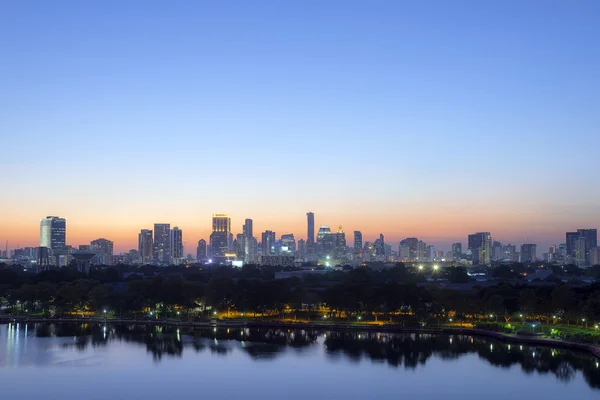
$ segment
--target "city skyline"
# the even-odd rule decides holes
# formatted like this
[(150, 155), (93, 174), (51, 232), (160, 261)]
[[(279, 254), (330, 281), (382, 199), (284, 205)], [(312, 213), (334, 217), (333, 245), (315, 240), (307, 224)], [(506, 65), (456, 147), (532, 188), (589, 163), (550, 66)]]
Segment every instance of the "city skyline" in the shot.
[(595, 105), (600, 104), (600, 55), (597, 50), (599, 2), (587, 1), (542, 6), (535, 2), (417, 2), (381, 1), (375, 6), (359, 1), (232, 3), (183, 1), (178, 4), (134, 2), (65, 2), (66, 6), (47, 3), (7, 2), (0, 19), (1, 51), (9, 56), (0, 66), (0, 131), (2, 135), (2, 182), (0, 242), (11, 247), (36, 245), (40, 216), (59, 215), (69, 219), (68, 243), (87, 243), (101, 236), (114, 241), (117, 252), (134, 248), (139, 230), (163, 222), (182, 228), (187, 246), (210, 235), (210, 214), (228, 211), (236, 234), (247, 217), (255, 220), (255, 233), (271, 230), (306, 238), (306, 209), (316, 213), (315, 231), (322, 225), (363, 231), (363, 241), (373, 241), (381, 233), (394, 242), (414, 236), (444, 248), (474, 232), (488, 232), (505, 243), (537, 243), (541, 247), (562, 243), (564, 232), (600, 225), (600, 188), (597, 183), (600, 116)]
[[(154, 236), (157, 226), (172, 226), (182, 232), (185, 254), (195, 254), (197, 242), (204, 239), (210, 245), (210, 238), (214, 224), (214, 218), (224, 217), (229, 219), (228, 228), (233, 235), (244, 233), (244, 224), (249, 223), (254, 237), (260, 239), (262, 234), (267, 231), (275, 232), (277, 241), (282, 235), (293, 234), (296, 240), (307, 240), (307, 213), (301, 214), (304, 225), (295, 231), (287, 229), (272, 229), (253, 218), (244, 217), (238, 221), (233, 219), (230, 214), (221, 214), (217, 213), (209, 216), (208, 221), (209, 228), (203, 230), (186, 228), (184, 224), (177, 224), (166, 222), (159, 222), (144, 224), (136, 229), (134, 234), (121, 240), (117, 239), (113, 236), (99, 232), (93, 233), (88, 237), (78, 240), (72, 238), (73, 223), (69, 218), (61, 215), (60, 219), (66, 222), (68, 228), (66, 234), (66, 244), (75, 246), (88, 244), (92, 241), (101, 238), (105, 238), (114, 242), (114, 253), (124, 253), (130, 250), (139, 248), (140, 232), (148, 230)], [(401, 233), (397, 236), (382, 232), (373, 233), (359, 228), (345, 228), (343, 224), (331, 224), (321, 220), (318, 213), (310, 212), (312, 214), (316, 233), (323, 226), (329, 227), (332, 232), (337, 231), (340, 226), (353, 237), (347, 242), (350, 247), (354, 247), (354, 231), (360, 232), (362, 244), (369, 242), (373, 243), (378, 239), (380, 234), (384, 235), (388, 244), (392, 244), (394, 249), (406, 238), (415, 237), (435, 246), (437, 250), (451, 251), (453, 243), (462, 243), (464, 248), (468, 248), (469, 237), (480, 231), (475, 229), (459, 236), (441, 239), (409, 232)], [(564, 244), (570, 245), (565, 236), (574, 233), (579, 236), (579, 231), (596, 228), (592, 226), (584, 225), (586, 228), (576, 227), (564, 231), (556, 236), (556, 240), (545, 242), (528, 235), (522, 240), (516, 240), (506, 239), (496, 234), (494, 230), (490, 229), (492, 239), (506, 244), (519, 245), (533, 243), (545, 252), (549, 247)], [(8, 250), (26, 247), (37, 247), (41, 245), (42, 235), (40, 231), (40, 225), (45, 220), (58, 217), (49, 217), (37, 219), (37, 236), (34, 240), (19, 242), (14, 242), (9, 239), (2, 240), (5, 245), (8, 240)], [(163, 238), (169, 246), (169, 237), (167, 233)], [(205, 235), (196, 237), (199, 232)], [(172, 250), (167, 249), (167, 254)], [(79, 224), (75, 224), (75, 230)], [(5, 250), (4, 246), (0, 250)]]

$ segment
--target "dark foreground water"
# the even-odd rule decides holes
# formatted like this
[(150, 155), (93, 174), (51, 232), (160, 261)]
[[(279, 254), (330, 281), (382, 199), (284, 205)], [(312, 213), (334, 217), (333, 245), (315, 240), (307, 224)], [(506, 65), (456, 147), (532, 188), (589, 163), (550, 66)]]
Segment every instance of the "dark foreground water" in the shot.
[(62, 400), (99, 399), (430, 399), (600, 399), (600, 367), (597, 359), (586, 354), (548, 348), (523, 346), (468, 336), (462, 336), (315, 331), (278, 329), (179, 329), (172, 327), (31, 324), (0, 325), (0, 398), (5, 399), (58, 399)]

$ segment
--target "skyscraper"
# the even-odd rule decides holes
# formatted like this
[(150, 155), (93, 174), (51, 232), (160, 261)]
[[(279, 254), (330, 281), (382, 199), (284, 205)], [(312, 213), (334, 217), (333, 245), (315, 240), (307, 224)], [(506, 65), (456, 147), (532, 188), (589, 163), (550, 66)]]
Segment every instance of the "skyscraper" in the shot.
[(592, 249), (597, 246), (597, 229), (578, 229), (577, 231), (580, 235), (580, 236), (585, 238), (586, 245), (585, 254), (586, 261), (586, 265), (592, 265)]
[(66, 243), (66, 219), (53, 216), (49, 216), (40, 220), (40, 247), (45, 247), (54, 250), (59, 250), (65, 247)]
[(575, 253), (574, 260), (575, 264), (579, 267), (584, 267), (587, 263), (586, 257), (587, 239), (583, 236), (579, 236), (575, 242)]
[(359, 231), (354, 231), (354, 248), (355, 250), (360, 249), (362, 249), (363, 245), (362, 237), (362, 233)]
[(170, 224), (164, 223), (155, 223), (154, 226), (154, 250), (153, 248), (155, 262), (160, 263), (170, 263)]
[(473, 265), (489, 265), (491, 262), (491, 255), (492, 243), (491, 234), (488, 232), (480, 232), (468, 235), (468, 248), (471, 252), (472, 255)]
[(575, 243), (580, 236), (579, 232), (566, 232), (566, 251), (567, 255), (570, 259), (574, 259), (575, 257)]
[(138, 237), (138, 248), (139, 256), (141, 259), (142, 263), (148, 263), (152, 261), (153, 255), (153, 231), (146, 229), (142, 229)]
[(282, 253), (292, 253), (292, 254), (296, 252), (296, 242), (293, 234), (285, 234), (281, 236), (281, 249)]
[(536, 253), (536, 244), (522, 244), (521, 247), (521, 262), (532, 262), (536, 261), (537, 258)]
[(457, 242), (452, 244), (452, 257), (455, 259), (460, 259), (462, 256), (462, 243)]
[(243, 226), (243, 233), (246, 237), (247, 238), (252, 238), (253, 236), (253, 220), (251, 219), (245, 219), (245, 222)]
[(400, 242), (399, 248), (401, 259), (405, 261), (417, 261), (417, 248), (419, 240), (416, 238), (406, 238)]
[(275, 253), (275, 240), (276, 242), (275, 232), (268, 230), (262, 233), (261, 249), (261, 253), (263, 256), (270, 255), (274, 255)]
[(341, 226), (340, 225), (336, 234), (336, 252), (338, 257), (344, 257), (344, 256), (346, 252), (346, 241), (345, 234)]
[(210, 256), (217, 261), (225, 261), (225, 255), (229, 249), (229, 235), (231, 232), (231, 221), (229, 215), (225, 214), (214, 214), (212, 218), (212, 232), (210, 236)]
[(197, 261), (201, 261), (206, 259), (207, 255), (207, 245), (205, 240), (201, 238), (198, 242), (197, 249)]
[(173, 263), (177, 264), (181, 262), (184, 258), (184, 254), (182, 234), (182, 230), (175, 226), (170, 232), (169, 237), (169, 241), (170, 257)]
[(333, 256), (335, 251), (335, 238), (332, 233), (328, 226), (320, 226), (317, 236), (317, 243), (316, 241), (317, 252), (319, 256)]
[(90, 242), (90, 250), (96, 252), (97, 256), (95, 259), (96, 264), (101, 265), (112, 265), (113, 257), (113, 242), (109, 240), (103, 238), (99, 238)]
[(315, 230), (314, 213), (308, 211), (307, 216), (307, 242), (306, 240), (307, 253), (311, 254), (314, 253), (315, 238), (314, 233), (315, 235)]

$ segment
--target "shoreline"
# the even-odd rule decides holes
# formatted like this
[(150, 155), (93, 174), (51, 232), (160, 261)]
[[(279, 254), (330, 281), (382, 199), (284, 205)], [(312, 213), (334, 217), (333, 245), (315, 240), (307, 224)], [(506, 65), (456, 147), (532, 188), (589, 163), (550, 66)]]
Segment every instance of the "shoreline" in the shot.
[(500, 332), (489, 331), (473, 328), (436, 327), (428, 328), (408, 328), (397, 325), (335, 324), (303, 322), (288, 323), (284, 322), (271, 322), (265, 321), (259, 322), (229, 321), (221, 320), (202, 322), (196, 322), (173, 320), (123, 319), (85, 318), (36, 318), (13, 316), (0, 316), (0, 324), (13, 322), (26, 323), (98, 323), (152, 325), (168, 325), (194, 328), (217, 327), (276, 328), (301, 329), (312, 329), (336, 331), (372, 331), (402, 333), (447, 334), (457, 334), (487, 337), (505, 342), (561, 348), (571, 350), (586, 352), (600, 359), (600, 348), (589, 344), (536, 337), (513, 335)]

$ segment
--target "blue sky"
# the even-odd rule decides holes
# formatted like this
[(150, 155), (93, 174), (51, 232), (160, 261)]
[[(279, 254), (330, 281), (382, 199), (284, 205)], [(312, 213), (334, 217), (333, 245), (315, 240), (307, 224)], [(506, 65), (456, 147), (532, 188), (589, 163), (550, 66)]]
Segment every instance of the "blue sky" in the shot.
[(348, 230), (361, 229), (372, 235), (380, 231), (396, 239), (417, 234), (439, 244), (462, 238), (471, 230), (485, 230), (506, 241), (559, 242), (567, 229), (598, 225), (600, 187), (597, 183), (600, 115), (600, 24), (600, 3), (593, 1), (117, 1), (4, 1), (0, 5), (0, 126), (4, 196), (0, 203), (6, 222), (0, 230), (0, 239), (36, 241), (38, 218), (52, 213), (68, 216), (75, 241), (107, 235), (135, 242), (136, 231), (162, 220), (185, 227), (195, 241), (207, 234), (212, 212), (229, 212), (240, 227), (245, 216), (254, 217), (257, 229), (289, 230), (304, 236), (304, 212), (315, 211), (318, 225), (342, 225)]

